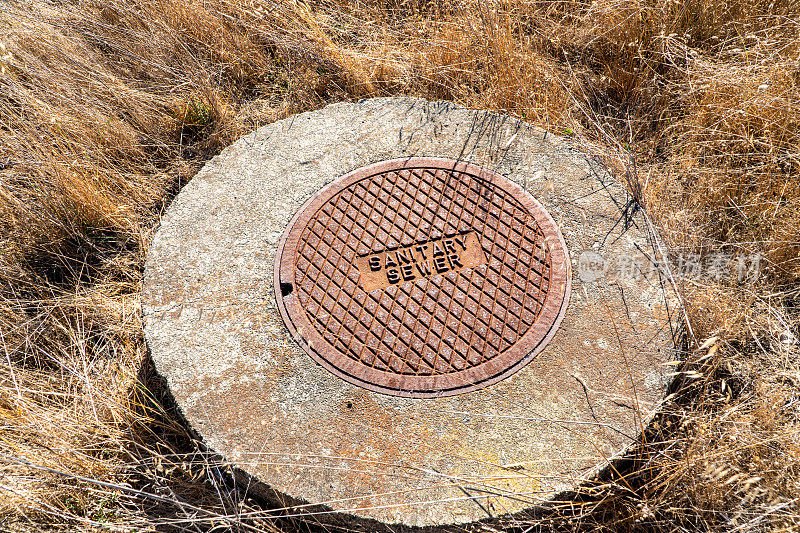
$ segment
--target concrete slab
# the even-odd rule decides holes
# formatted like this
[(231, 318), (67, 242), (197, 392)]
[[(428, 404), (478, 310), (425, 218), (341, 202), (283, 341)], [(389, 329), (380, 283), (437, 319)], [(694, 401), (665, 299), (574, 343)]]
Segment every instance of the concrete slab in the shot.
[[(461, 523), (524, 509), (577, 485), (631, 443), (655, 411), (668, 383), (666, 362), (675, 358), (673, 335), (677, 302), (653, 266), (654, 246), (641, 214), (634, 210), (625, 189), (567, 141), (506, 116), (411, 98), (383, 98), (330, 106), (268, 125), (234, 143), (203, 168), (172, 202), (148, 251), (142, 300), (146, 337), (155, 363), (188, 421), (209, 447), (279, 493), (310, 505), (383, 522), (418, 526)], [(569, 287), (563, 317), (550, 342), (513, 372), (448, 396), (405, 397), (363, 387), (319, 364), (312, 347), (299, 345), (282, 317), (274, 289), (276, 260), (287, 227), (304, 205), (330, 183), (364, 166), (408, 157), (444, 158), (466, 162), (501, 176), (543, 206), (563, 238)], [(353, 256), (353, 279), (358, 280), (370, 253), (381, 253), (444, 237), (432, 234), (365, 251), (361, 272)], [(450, 278), (490, 269), (491, 259), (472, 259)], [(487, 230), (463, 227), (454, 232), (481, 243)], [(370, 295), (394, 290), (376, 277), (365, 286)], [(434, 284), (432, 277), (406, 284), (425, 288)]]

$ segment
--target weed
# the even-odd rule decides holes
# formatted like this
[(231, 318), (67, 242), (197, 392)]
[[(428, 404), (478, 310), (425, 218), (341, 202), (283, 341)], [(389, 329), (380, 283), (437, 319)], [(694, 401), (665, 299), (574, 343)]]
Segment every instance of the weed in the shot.
[(596, 155), (631, 188), (672, 249), (762, 254), (765, 267), (757, 283), (681, 283), (688, 319), (696, 338), (683, 375), (662, 412), (613, 476), (582, 488), (569, 502), (504, 523), (524, 530), (787, 531), (800, 527), (800, 377), (798, 350), (800, 303), (800, 11), (793, 1), (740, 0), (732, 2), (621, 0), (534, 2), (519, 0), (393, 1), (173, 0), (89, 0), (66, 2), (8, 0), (0, 5), (0, 346), (0, 491), (0, 516), (15, 528), (223, 530), (292, 530), (310, 525), (276, 518), (227, 482), (223, 467), (181, 428), (146, 360), (138, 304), (144, 253), (166, 203), (208, 158), (235, 139), (260, 125), (332, 102), (378, 95), (414, 95), (507, 112), (573, 139)]

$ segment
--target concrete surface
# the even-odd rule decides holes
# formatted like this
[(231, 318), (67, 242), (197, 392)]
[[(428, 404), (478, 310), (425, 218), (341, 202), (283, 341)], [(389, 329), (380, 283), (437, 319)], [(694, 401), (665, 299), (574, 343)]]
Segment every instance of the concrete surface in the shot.
[[(632, 214), (625, 189), (567, 141), (505, 116), (462, 108), (449, 103), (406, 98), (385, 98), (333, 105), (268, 125), (239, 140), (207, 164), (171, 203), (148, 253), (142, 299), (146, 338), (154, 361), (186, 419), (212, 449), (282, 495), (381, 522), (421, 526), (467, 522), (527, 508), (572, 487), (598, 470), (634, 440), (664, 395), (669, 368), (662, 364), (675, 358), (672, 336), (677, 301), (650, 268), (653, 246), (640, 212)], [(549, 212), (561, 229), (572, 260), (572, 293), (563, 323), (548, 347), (521, 371), (489, 387), (462, 395), (435, 399), (409, 399), (371, 392), (348, 383), (315, 364), (294, 342), (277, 312), (272, 280), (276, 249), (284, 229), (301, 205), (325, 184), (363, 165), (404, 156), (447, 157), (472, 162), (494, 171), (527, 189)]]

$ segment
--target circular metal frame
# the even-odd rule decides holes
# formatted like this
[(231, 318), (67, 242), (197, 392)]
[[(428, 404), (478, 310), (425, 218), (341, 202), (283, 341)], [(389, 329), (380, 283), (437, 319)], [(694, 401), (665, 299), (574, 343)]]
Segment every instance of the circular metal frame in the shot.
[[(568, 306), (571, 286), (571, 270), (568, 252), (563, 238), (556, 224), (541, 204), (521, 187), (496, 173), (469, 163), (441, 158), (404, 158), (380, 162), (357, 169), (336, 180), (313, 195), (298, 211), (285, 230), (277, 252), (274, 275), (274, 289), (279, 310), (285, 324), (298, 344), (317, 362), (331, 372), (351, 383), (376, 392), (406, 397), (427, 398), (460, 394), (490, 385), (511, 375), (530, 362), (550, 341), (558, 328)], [(476, 180), (488, 189), (501, 191), (514, 199), (533, 219), (540, 232), (549, 263), (548, 284), (536, 318), (515, 342), (488, 360), (461, 370), (453, 368), (446, 372), (419, 375), (390, 368), (377, 369), (349, 356), (331, 342), (331, 336), (313, 324), (299, 295), (301, 291), (296, 282), (299, 251), (309, 246), (303, 239), (308, 233), (307, 229), (327, 203), (360, 182), (387, 175), (413, 171), (424, 172), (443, 172), (451, 178)], [(395, 286), (377, 287), (373, 285), (358, 289), (375, 294), (379, 291), (396, 292)], [(428, 287), (428, 278), (418, 278), (413, 283)], [(343, 289), (342, 283), (353, 285), (340, 275), (337, 289)], [(358, 269), (347, 273), (364, 282)], [(326, 276), (319, 264), (317, 276)], [(388, 247), (381, 250), (370, 250), (374, 253), (390, 251)], [(328, 286), (336, 281), (328, 275)], [(456, 271), (451, 277), (455, 280), (461, 273)], [(485, 265), (471, 267), (486, 270)], [(317, 239), (318, 244), (330, 247)], [(308, 270), (308, 260), (303, 262)], [(376, 321), (371, 317), (370, 326)]]

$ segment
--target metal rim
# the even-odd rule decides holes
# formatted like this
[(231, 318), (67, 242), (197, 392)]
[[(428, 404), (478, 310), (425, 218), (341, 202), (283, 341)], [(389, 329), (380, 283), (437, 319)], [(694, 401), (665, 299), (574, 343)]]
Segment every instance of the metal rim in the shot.
[[(569, 257), (565, 242), (556, 224), (541, 204), (521, 187), (496, 173), (469, 163), (441, 158), (404, 158), (380, 162), (356, 169), (321, 189), (305, 202), (295, 215), (284, 232), (277, 251), (274, 275), (274, 288), (279, 310), (285, 325), (303, 350), (327, 370), (351, 383), (376, 392), (406, 397), (427, 398), (460, 394), (482, 388), (508, 377), (526, 365), (545, 347), (555, 334), (567, 309), (571, 286), (571, 271)], [(384, 371), (369, 367), (343, 355), (340, 350), (331, 345), (309, 320), (294, 287), (296, 258), (303, 230), (327, 202), (357, 182), (390, 172), (404, 171), (411, 169), (432, 169), (470, 176), (507, 193), (520, 203), (535, 220), (551, 255), (550, 282), (546, 297), (536, 320), (514, 344), (488, 361), (464, 370), (435, 375), (415, 376)]]

